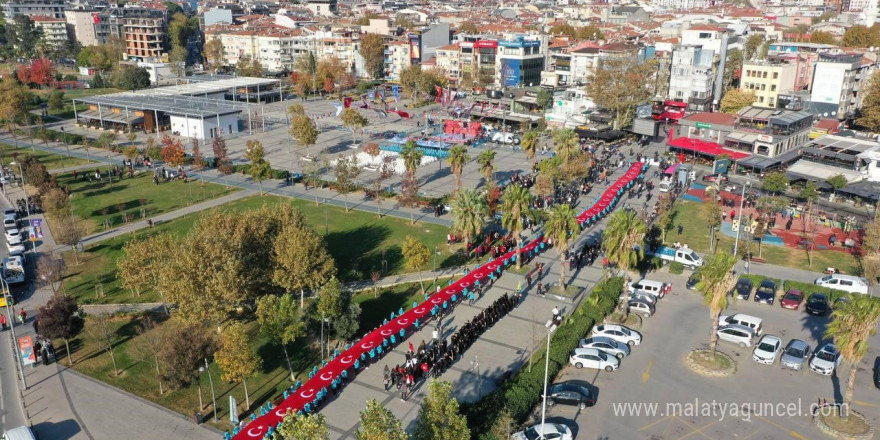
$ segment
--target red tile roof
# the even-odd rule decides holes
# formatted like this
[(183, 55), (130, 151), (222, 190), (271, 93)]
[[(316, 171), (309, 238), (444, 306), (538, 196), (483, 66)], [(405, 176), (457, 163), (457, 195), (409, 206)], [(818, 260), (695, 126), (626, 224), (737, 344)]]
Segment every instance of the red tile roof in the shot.
[(684, 120), (720, 125), (733, 126), (736, 120), (735, 116), (723, 113), (698, 112), (685, 117)]

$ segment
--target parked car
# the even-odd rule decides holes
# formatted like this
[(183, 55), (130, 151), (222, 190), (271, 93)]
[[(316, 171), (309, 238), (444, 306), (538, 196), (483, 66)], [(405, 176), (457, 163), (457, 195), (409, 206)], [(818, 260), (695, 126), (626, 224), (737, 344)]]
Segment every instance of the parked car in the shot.
[(756, 290), (754, 296), (754, 302), (760, 302), (771, 305), (774, 303), (776, 290), (776, 285), (774, 281), (764, 279), (760, 284)]
[(549, 389), (547, 401), (548, 405), (560, 404), (571, 405), (575, 405), (582, 409), (595, 405), (595, 395), (591, 390), (591, 386), (587, 381), (573, 380), (553, 384)]
[(710, 182), (720, 182), (718, 183), (724, 182), (728, 180), (728, 176), (721, 174), (710, 174), (708, 175), (704, 175), (702, 178), (703, 181)]
[(813, 293), (807, 299), (805, 307), (805, 311), (809, 314), (819, 316), (824, 316), (828, 314), (830, 310), (830, 306), (826, 295), (821, 293)]
[(657, 298), (656, 296), (639, 291), (630, 294), (630, 300), (636, 300), (644, 302), (653, 305), (651, 306), (656, 306)]
[(790, 368), (796, 370), (800, 370), (810, 354), (810, 346), (804, 341), (797, 339), (793, 339), (786, 345), (781, 358), (781, 364), (783, 368)]
[(876, 388), (880, 389), (880, 357), (879, 357), (875, 360), (874, 369), (874, 373), (873, 378), (874, 384)]
[(36, 438), (34, 434), (30, 428), (26, 426), (21, 426), (5, 431), (0, 439), (5, 440), (35, 440)]
[(7, 241), (7, 242), (15, 240), (21, 241), (22, 235), (22, 231), (18, 229), (9, 229), (5, 230), (5, 237)]
[(754, 331), (748, 327), (736, 324), (729, 324), (718, 329), (717, 334), (720, 340), (736, 344), (743, 348), (747, 347), (751, 347), (754, 336)]
[(536, 440), (540, 439), (545, 440), (572, 440), (573, 438), (571, 430), (565, 425), (553, 423), (544, 423), (543, 425), (539, 424), (534, 425), (523, 431), (513, 434), (512, 438), (515, 440)]
[(827, 343), (813, 353), (813, 354), (809, 362), (809, 368), (815, 372), (824, 375), (831, 375), (840, 363), (841, 359), (841, 354), (838, 348), (833, 343)]
[(26, 250), (23, 242), (20, 237), (7, 241), (7, 246), (9, 255), (22, 255)]
[(868, 284), (866, 279), (861, 277), (850, 275), (834, 273), (814, 280), (816, 285), (827, 287), (852, 293), (868, 294)]
[(753, 287), (753, 283), (749, 278), (741, 277), (737, 282), (734, 289), (739, 298), (744, 300), (748, 300), (751, 295)]
[(652, 304), (636, 299), (630, 299), (628, 303), (628, 312), (638, 314), (644, 317), (648, 317), (652, 316), (655, 312), (655, 308)]
[(756, 336), (762, 335), (763, 329), (762, 325), (763, 321), (761, 318), (741, 313), (737, 313), (732, 315), (723, 315), (719, 316), (719, 326), (731, 325), (732, 324), (741, 325), (750, 328)]
[(783, 296), (780, 301), (781, 307), (786, 309), (795, 310), (799, 309), (800, 305), (804, 299), (804, 294), (802, 291), (794, 289), (789, 289)]
[(686, 283), (686, 288), (689, 290), (693, 290), (696, 288), (696, 284), (700, 282), (700, 277), (697, 273), (693, 273), (688, 279)]
[(3, 209), (3, 214), (4, 218), (7, 216), (12, 216), (16, 218), (18, 217), (18, 211), (14, 208), (5, 208), (7, 209)]
[(619, 342), (623, 342), (630, 346), (639, 345), (642, 339), (642, 335), (638, 332), (622, 325), (610, 324), (601, 324), (603, 325), (594, 326), (592, 330), (592, 336), (606, 336)]
[(612, 355), (620, 359), (630, 354), (630, 347), (625, 343), (617, 341), (609, 337), (601, 336), (594, 336), (594, 337), (582, 339), (579, 344), (579, 348), (595, 348)]
[(570, 356), (570, 364), (579, 369), (584, 368), (603, 370), (610, 372), (619, 368), (619, 359), (594, 348), (576, 348)]
[(18, 220), (16, 215), (8, 214), (4, 216), (4, 229), (17, 229), (18, 227)]
[(770, 335), (764, 335), (757, 344), (753, 352), (753, 359), (755, 362), (767, 365), (772, 365), (778, 357), (782, 348), (782, 340), (776, 336)]

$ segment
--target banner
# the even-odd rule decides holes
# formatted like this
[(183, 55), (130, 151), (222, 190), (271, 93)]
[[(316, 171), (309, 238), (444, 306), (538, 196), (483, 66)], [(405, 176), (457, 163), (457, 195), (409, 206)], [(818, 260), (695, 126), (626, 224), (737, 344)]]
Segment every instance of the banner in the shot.
[(34, 351), (33, 340), (31, 336), (24, 336), (18, 338), (18, 342), (21, 355), (22, 363), (24, 366), (31, 365), (35, 364), (36, 360), (36, 355)]
[(229, 404), (230, 422), (234, 425), (238, 425), (239, 421), (237, 409), (237, 401), (234, 396), (230, 395), (229, 398)]
[(435, 102), (440, 103), (442, 102), (443, 93), (443, 89), (439, 86), (435, 86), (435, 91), (437, 95)]
[(36, 239), (43, 237), (42, 226), (42, 219), (37, 218), (31, 220), (30, 241), (36, 241)]

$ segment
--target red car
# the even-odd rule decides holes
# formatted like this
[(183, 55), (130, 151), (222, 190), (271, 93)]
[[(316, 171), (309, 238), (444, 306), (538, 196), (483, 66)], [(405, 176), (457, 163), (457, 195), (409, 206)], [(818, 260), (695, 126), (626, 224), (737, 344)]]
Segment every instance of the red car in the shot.
[(712, 182), (717, 182), (719, 183), (724, 182), (728, 180), (727, 176), (722, 174), (717, 175), (715, 174), (711, 174), (709, 175), (704, 175), (702, 178), (703, 181)]
[(790, 289), (783, 296), (780, 301), (781, 307), (786, 309), (797, 310), (800, 306), (804, 299), (804, 293), (798, 290)]

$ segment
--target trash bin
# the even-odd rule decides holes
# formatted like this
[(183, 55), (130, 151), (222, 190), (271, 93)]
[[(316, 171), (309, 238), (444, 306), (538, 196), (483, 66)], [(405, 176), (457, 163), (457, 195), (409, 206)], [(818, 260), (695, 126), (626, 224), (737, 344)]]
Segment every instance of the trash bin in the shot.
[(199, 411), (195, 411), (193, 416), (195, 424), (201, 424), (203, 421), (203, 414)]

